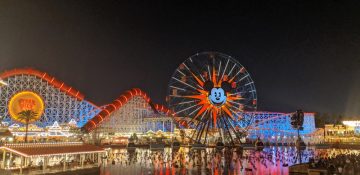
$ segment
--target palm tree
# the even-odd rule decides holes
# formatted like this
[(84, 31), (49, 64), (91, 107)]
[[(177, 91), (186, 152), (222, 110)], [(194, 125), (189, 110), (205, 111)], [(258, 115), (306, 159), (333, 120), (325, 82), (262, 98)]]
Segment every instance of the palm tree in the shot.
[(27, 144), (28, 128), (29, 122), (34, 119), (35, 119), (35, 117), (39, 114), (31, 110), (25, 110), (18, 113), (19, 117), (18, 115), (18, 120), (22, 121), (20, 122), (25, 122), (26, 128), (25, 133), (26, 131), (25, 136), (25, 141)]
[(185, 132), (182, 128), (180, 131), (180, 136), (183, 143), (184, 143), (185, 137)]

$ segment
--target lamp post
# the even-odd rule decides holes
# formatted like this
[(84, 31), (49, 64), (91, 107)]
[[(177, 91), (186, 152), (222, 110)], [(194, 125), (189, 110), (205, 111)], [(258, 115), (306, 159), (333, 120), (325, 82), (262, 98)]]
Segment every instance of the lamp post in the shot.
[(302, 110), (300, 109), (294, 113), (292, 114), (291, 119), (291, 124), (293, 128), (297, 130), (297, 138), (296, 145), (299, 159), (300, 165), (302, 162), (301, 157), (301, 153), (300, 149), (301, 147), (301, 143), (300, 130), (304, 129), (303, 128), (302, 126), (304, 121), (304, 114)]

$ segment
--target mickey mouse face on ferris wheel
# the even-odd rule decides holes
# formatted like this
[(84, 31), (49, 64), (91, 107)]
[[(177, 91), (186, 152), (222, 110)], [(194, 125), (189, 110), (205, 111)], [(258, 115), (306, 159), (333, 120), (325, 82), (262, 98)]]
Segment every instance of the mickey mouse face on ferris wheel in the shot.
[(211, 103), (212, 104), (216, 106), (221, 106), (226, 103), (227, 97), (226, 93), (231, 90), (231, 87), (229, 83), (227, 82), (223, 82), (221, 83), (221, 87), (214, 87), (214, 86), (213, 82), (209, 81), (206, 81), (204, 85), (204, 89), (209, 92), (208, 99)]

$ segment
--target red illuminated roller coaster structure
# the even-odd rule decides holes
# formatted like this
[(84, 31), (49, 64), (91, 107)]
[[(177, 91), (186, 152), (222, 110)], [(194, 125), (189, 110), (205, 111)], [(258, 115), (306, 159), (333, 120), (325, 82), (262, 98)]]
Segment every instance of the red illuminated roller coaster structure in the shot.
[[(45, 108), (43, 114), (38, 121), (35, 121), (34, 124), (41, 127), (51, 126), (54, 122), (63, 123), (69, 123), (72, 119), (77, 122), (77, 126), (83, 128), (83, 130), (89, 132), (102, 125), (104, 125), (109, 129), (109, 123), (115, 125), (111, 127), (120, 127), (124, 126), (123, 131), (127, 122), (122, 122), (120, 120), (132, 120), (132, 116), (139, 123), (140, 119), (136, 117), (141, 115), (141, 121), (143, 117), (166, 116), (172, 120), (173, 113), (163, 105), (151, 103), (149, 96), (142, 89), (134, 88), (127, 91), (121, 95), (111, 103), (100, 107), (85, 99), (84, 95), (79, 91), (74, 88), (67, 85), (63, 82), (45, 72), (30, 68), (25, 68), (23, 69), (15, 69), (7, 71), (0, 74), (0, 79), (7, 84), (0, 87), (0, 116), (2, 116), (2, 121), (11, 125), (16, 123), (9, 114), (9, 102), (14, 95), (26, 91), (30, 91), (39, 95), (43, 101)], [(117, 115), (111, 118), (121, 118), (114, 121), (103, 123), (112, 115)], [(115, 126), (119, 124), (121, 126)]]

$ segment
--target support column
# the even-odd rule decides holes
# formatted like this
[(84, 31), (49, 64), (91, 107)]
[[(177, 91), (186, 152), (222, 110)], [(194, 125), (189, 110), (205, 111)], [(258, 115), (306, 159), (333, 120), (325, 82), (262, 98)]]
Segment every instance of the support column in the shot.
[(10, 152), (9, 165), (10, 168), (12, 165), (12, 152)]
[(7, 150), (3, 149), (3, 157), (2, 168), (5, 169), (5, 165), (6, 155), (6, 151)]
[(98, 158), (97, 162), (99, 166), (101, 162), (101, 158), (100, 153), (97, 153)]
[(162, 121), (163, 125), (163, 127), (162, 131), (165, 132), (165, 121)]
[(66, 161), (67, 157), (66, 153), (64, 156), (63, 169), (65, 172), (66, 168), (66, 164), (67, 162)]
[(22, 174), (22, 170), (23, 166), (24, 158), (22, 155), (20, 158), (21, 159), (20, 164), (20, 174)]
[(171, 122), (170, 132), (173, 132), (173, 121), (171, 119), (170, 123)]
[(80, 162), (82, 169), (84, 164), (85, 155), (81, 154), (80, 157)]
[(46, 170), (46, 168), (48, 164), (48, 157), (44, 157), (43, 170)]

